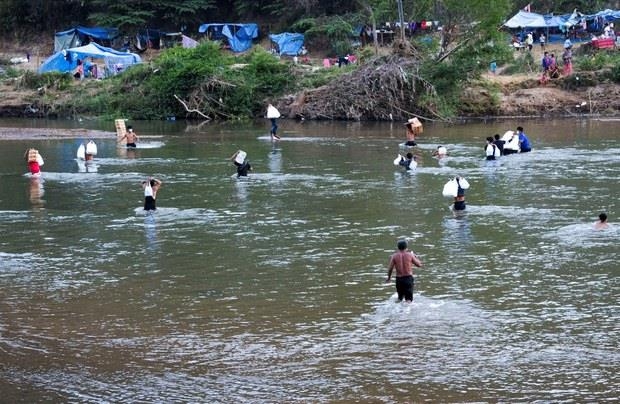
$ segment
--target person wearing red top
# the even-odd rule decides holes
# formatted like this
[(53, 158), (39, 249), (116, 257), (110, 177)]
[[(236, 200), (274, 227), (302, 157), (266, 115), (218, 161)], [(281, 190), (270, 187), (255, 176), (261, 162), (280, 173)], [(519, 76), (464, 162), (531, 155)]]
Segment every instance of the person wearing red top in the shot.
[(400, 302), (404, 299), (408, 302), (412, 302), (413, 298), (414, 281), (413, 274), (413, 264), (417, 267), (422, 267), (422, 263), (415, 253), (407, 249), (408, 245), (407, 240), (399, 240), (397, 244), (398, 251), (391, 255), (387, 276), (386, 283), (390, 282), (392, 273), (395, 268), (396, 272), (396, 288), (398, 296), (398, 301)]

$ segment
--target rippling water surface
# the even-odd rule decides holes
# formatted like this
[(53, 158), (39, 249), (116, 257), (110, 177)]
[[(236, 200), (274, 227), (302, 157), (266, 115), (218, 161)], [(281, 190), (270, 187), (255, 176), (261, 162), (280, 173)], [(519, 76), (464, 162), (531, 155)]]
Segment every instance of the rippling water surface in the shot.
[[(185, 126), (179, 123), (133, 123), (146, 144), (134, 152), (116, 149), (113, 139), (100, 141), (96, 165), (81, 166), (73, 159), (80, 140), (0, 141), (0, 393), (7, 402), (69, 401), (74, 402), (407, 402), (438, 401), (573, 402), (617, 400), (620, 387), (620, 336), (618, 238), (620, 151), (616, 121), (499, 122), (453, 126), (428, 125), (415, 152), (420, 166), (408, 175), (392, 164), (405, 130), (400, 123), (281, 123), (285, 139), (274, 144), (265, 135), (269, 124)], [(414, 303), (396, 304), (393, 284), (384, 284), (387, 261), (399, 237), (407, 237), (426, 265), (417, 271)], [(490, 162), (483, 161), (484, 137), (507, 130), (518, 124), (525, 126), (535, 151)], [(454, 218), (441, 191), (446, 180), (458, 173), (469, 180), (466, 215)], [(151, 174), (163, 180), (155, 215), (144, 215), (140, 182)], [(38, 147), (46, 160), (41, 181), (28, 178), (22, 156), (28, 146)], [(237, 180), (228, 157), (239, 148), (247, 151), (254, 170), (248, 179)], [(594, 232), (592, 225), (601, 210), (610, 214), (611, 229)], [(64, 123), (12, 121), (3, 126), (58, 126)], [(430, 153), (441, 143), (451, 154), (439, 162)], [(113, 131), (112, 124), (98, 128)]]

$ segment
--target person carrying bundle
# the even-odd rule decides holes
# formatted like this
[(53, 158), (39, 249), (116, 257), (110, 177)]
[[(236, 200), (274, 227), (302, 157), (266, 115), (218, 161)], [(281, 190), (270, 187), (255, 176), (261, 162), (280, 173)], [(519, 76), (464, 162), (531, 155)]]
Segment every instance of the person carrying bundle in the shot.
[(28, 164), (31, 175), (36, 176), (40, 176), (41, 172), (40, 168), (44, 163), (43, 159), (38, 150), (33, 148), (30, 148), (25, 152), (24, 157)]
[(423, 132), (423, 126), (421, 122), (415, 117), (410, 119), (405, 123), (406, 127), (406, 139), (405, 146), (416, 146), (415, 138)]

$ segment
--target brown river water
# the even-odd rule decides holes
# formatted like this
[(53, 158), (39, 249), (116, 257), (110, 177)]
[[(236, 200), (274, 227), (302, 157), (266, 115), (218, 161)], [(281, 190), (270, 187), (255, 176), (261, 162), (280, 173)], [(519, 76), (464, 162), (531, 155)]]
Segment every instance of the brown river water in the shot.
[[(269, 123), (187, 125), (182, 122), (132, 122), (143, 142), (135, 152), (117, 148), (114, 139), (97, 139), (98, 153), (93, 164), (78, 164), (74, 154), (82, 139), (0, 140), (0, 402), (257, 402), (616, 402), (620, 388), (620, 266), (618, 262), (620, 145), (618, 121), (569, 119), (537, 121), (497, 121), (456, 125), (427, 125), (415, 150), (420, 165), (409, 174), (392, 164), (404, 136), (403, 123), (279, 122), (283, 139), (273, 144), (267, 136)], [(389, 255), (403, 236), (425, 264), (417, 272), (413, 304), (396, 303), (394, 284), (384, 283)], [(534, 151), (485, 162), (484, 137), (523, 125)], [(455, 217), (442, 193), (443, 183), (457, 174), (469, 180), (466, 214)], [(0, 121), (6, 127), (115, 130), (112, 122), (16, 121)], [(141, 181), (152, 175), (163, 181), (155, 214), (144, 214)], [(22, 153), (30, 146), (38, 148), (45, 159), (41, 180), (30, 179)], [(253, 170), (247, 179), (237, 180), (229, 158), (238, 148), (247, 151)], [(592, 225), (601, 211), (609, 213), (610, 229), (595, 232)], [(440, 143), (451, 154), (440, 162), (430, 155)]]

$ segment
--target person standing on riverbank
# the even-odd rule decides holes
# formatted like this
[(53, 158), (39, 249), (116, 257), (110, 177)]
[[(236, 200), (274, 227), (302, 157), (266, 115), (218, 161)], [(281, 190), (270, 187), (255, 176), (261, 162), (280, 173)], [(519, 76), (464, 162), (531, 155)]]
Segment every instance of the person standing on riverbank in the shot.
[(40, 176), (41, 172), (40, 168), (44, 163), (44, 161), (38, 150), (33, 148), (30, 148), (25, 152), (24, 157), (28, 164), (29, 169), (32, 176)]
[(422, 263), (415, 253), (407, 249), (408, 245), (407, 241), (402, 239), (397, 242), (397, 251), (391, 255), (388, 269), (387, 278), (385, 282), (389, 283), (391, 279), (392, 273), (395, 269), (396, 275), (396, 280), (395, 284), (399, 302), (402, 302), (403, 298), (404, 298), (406, 302), (412, 302), (413, 298), (414, 283), (413, 270), (413, 266), (422, 267)]

